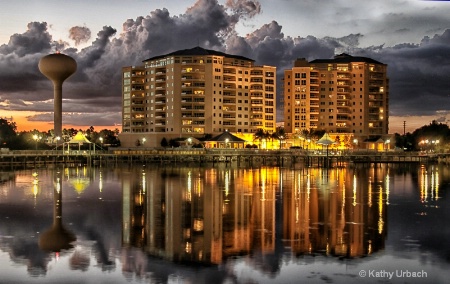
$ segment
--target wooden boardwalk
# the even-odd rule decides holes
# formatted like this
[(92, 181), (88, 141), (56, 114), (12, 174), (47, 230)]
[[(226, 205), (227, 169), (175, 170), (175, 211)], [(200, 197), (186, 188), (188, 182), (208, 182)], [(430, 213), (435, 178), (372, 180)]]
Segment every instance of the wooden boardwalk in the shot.
[(296, 149), (288, 150), (232, 149), (195, 149), (191, 148), (159, 149), (129, 149), (117, 148), (109, 151), (72, 151), (66, 154), (61, 151), (14, 151), (2, 152), (0, 156), (0, 166), (17, 166), (30, 167), (38, 165), (44, 166), (58, 164), (74, 165), (85, 164), (95, 165), (165, 163), (186, 163), (190, 162), (203, 163), (234, 163), (251, 166), (266, 165), (285, 166), (299, 163), (308, 166), (330, 167), (337, 166), (344, 166), (350, 163), (450, 163), (450, 153), (435, 153), (426, 155), (416, 152), (386, 152), (364, 151), (343, 151), (338, 153), (321, 151), (309, 151)]

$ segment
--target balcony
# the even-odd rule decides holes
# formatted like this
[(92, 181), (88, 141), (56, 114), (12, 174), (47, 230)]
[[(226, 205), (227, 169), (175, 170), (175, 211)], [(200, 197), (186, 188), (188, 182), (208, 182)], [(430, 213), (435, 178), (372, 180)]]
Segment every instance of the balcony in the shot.
[(350, 96), (342, 95), (338, 95), (337, 98), (338, 102), (340, 100), (350, 100)]
[(337, 115), (336, 120), (339, 121), (347, 121), (351, 120), (351, 117), (350, 116), (342, 115)]
[(263, 94), (259, 92), (257, 93), (251, 93), (250, 99), (251, 97), (252, 101), (254, 99), (259, 99), (263, 98)]
[(352, 113), (351, 110), (347, 109), (339, 109), (341, 108), (337, 109), (337, 113), (340, 114), (350, 114)]
[(236, 87), (236, 85), (234, 84), (224, 84), (224, 89), (235, 89)]
[(224, 68), (224, 69), (223, 73), (226, 74), (236, 74), (236, 70), (233, 68)]
[(350, 89), (348, 88), (337, 88), (337, 92), (340, 93), (350, 93)]
[(263, 71), (258, 70), (254, 70), (252, 71), (251, 71), (250, 75), (255, 76), (263, 76)]
[(228, 76), (224, 76), (224, 81), (227, 82), (232, 82), (236, 81), (236, 79), (233, 75), (233, 77)]

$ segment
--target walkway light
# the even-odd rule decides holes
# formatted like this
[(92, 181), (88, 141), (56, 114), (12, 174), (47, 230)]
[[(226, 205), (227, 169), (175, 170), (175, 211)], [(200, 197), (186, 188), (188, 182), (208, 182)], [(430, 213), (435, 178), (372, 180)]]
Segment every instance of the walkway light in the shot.
[(41, 137), (36, 134), (35, 135), (34, 133), (33, 138), (35, 141), (36, 146), (36, 150), (37, 150), (37, 146), (38, 140), (40, 140)]
[(389, 146), (388, 146), (390, 143), (390, 139), (388, 139), (385, 141), (386, 147), (385, 151), (386, 149), (386, 152), (389, 148)]

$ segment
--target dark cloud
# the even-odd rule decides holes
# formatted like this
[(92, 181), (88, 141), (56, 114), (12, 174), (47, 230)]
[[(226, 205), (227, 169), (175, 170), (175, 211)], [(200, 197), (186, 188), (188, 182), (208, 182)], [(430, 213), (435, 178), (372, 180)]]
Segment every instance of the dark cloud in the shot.
[(259, 1), (249, 0), (227, 0), (226, 5), (227, 7), (231, 9), (234, 15), (236, 15), (241, 18), (245, 19), (252, 18), (257, 15), (261, 13), (261, 5)]
[(85, 26), (81, 27), (82, 26), (76, 26), (69, 29), (69, 38), (73, 40), (75, 43), (75, 45), (78, 45), (82, 43), (86, 43), (91, 37), (91, 30)]
[(388, 65), (388, 69), (390, 80), (390, 107), (391, 115), (431, 115), (435, 114), (440, 110), (446, 110), (450, 109), (450, 102), (449, 98), (450, 94), (450, 56), (450, 28), (440, 35), (436, 35), (432, 38), (424, 37), (420, 44), (402, 44), (391, 47), (387, 47), (381, 46), (375, 49), (355, 49), (354, 52), (361, 55), (371, 57), (380, 61)]
[[(354, 55), (370, 57), (387, 64), (390, 78), (390, 107), (391, 115), (429, 115), (443, 109), (450, 109), (449, 91), (450, 57), (450, 28), (433, 36), (424, 36), (420, 43), (405, 42), (389, 47), (382, 42), (378, 45), (362, 48), (359, 43), (368, 36), (359, 32), (337, 37), (330, 36), (319, 38), (312, 35), (294, 37), (285, 35), (283, 28), (277, 21), (272, 21), (259, 27), (244, 37), (238, 35), (235, 29), (237, 24), (261, 13), (262, 9), (259, 1), (230, 0), (224, 5), (219, 4), (217, 0), (199, 0), (181, 15), (171, 15), (167, 9), (159, 9), (152, 11), (147, 15), (124, 21), (121, 32), (107, 25), (98, 32), (92, 44), (80, 50), (70, 47), (67, 43), (54, 41), (48, 30), (49, 26), (45, 23), (31, 22), (24, 33), (12, 35), (8, 44), (0, 45), (0, 108), (7, 109), (51, 112), (53, 106), (51, 101), (53, 94), (51, 83), (39, 71), (37, 67), (40, 58), (58, 49), (76, 59), (78, 66), (77, 72), (64, 83), (64, 96), (63, 111), (71, 113), (92, 113), (92, 116), (68, 116), (67, 123), (83, 125), (83, 121), (90, 121), (84, 125), (93, 124), (94, 118), (102, 119), (97, 113), (117, 113), (110, 117), (106, 116), (112, 123), (120, 123), (121, 97), (121, 70), (122, 66), (139, 65), (147, 58), (199, 45), (205, 47), (251, 58), (258, 64), (273, 65), (277, 66), (279, 79), (286, 68), (291, 68), (295, 59), (301, 57), (311, 60), (319, 58), (331, 58), (338, 53), (344, 52)], [(82, 42), (88, 37), (88, 28), (79, 27), (73, 31), (72, 39)], [(389, 14), (386, 19), (395, 20)]]
[(8, 44), (0, 46), (0, 54), (6, 55), (13, 54), (17, 55), (18, 57), (22, 57), (38, 53), (45, 52), (49, 52), (52, 47), (52, 39), (51, 35), (47, 32), (47, 22), (40, 23), (36, 22), (32, 22), (28, 24), (28, 28), (26, 32), (22, 34), (15, 34), (11, 36)]

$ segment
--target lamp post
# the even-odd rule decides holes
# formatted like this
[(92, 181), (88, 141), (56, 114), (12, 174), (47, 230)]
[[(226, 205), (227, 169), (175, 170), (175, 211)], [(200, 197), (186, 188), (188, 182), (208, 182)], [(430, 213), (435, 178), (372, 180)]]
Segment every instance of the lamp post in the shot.
[(62, 137), (58, 136), (56, 138), (56, 146), (55, 150), (57, 151), (59, 142), (61, 138)]
[(284, 138), (284, 137), (282, 134), (279, 138), (280, 142), (280, 149), (282, 149), (282, 141)]
[(229, 139), (227, 137), (225, 140), (225, 148), (228, 148)]
[(100, 141), (101, 147), (103, 150), (103, 137), (100, 137), (99, 139)]
[(142, 138), (142, 145), (144, 145), (146, 141), (146, 138)]
[(358, 147), (358, 139), (354, 138), (356, 139), (353, 139), (354, 147), (354, 149), (357, 149)]
[(387, 151), (389, 149), (390, 139), (387, 139), (385, 142), (386, 148), (385, 146), (385, 151)]
[(430, 151), (432, 151), (436, 152), (437, 147), (439, 143), (439, 140), (431, 140), (430, 143), (431, 144), (430, 149), (431, 147)]
[(41, 137), (36, 134), (35, 135), (34, 133), (33, 138), (35, 141), (35, 148), (37, 151), (37, 147), (38, 141)]
[(192, 140), (193, 139), (189, 137), (188, 140), (188, 147), (191, 147)]

